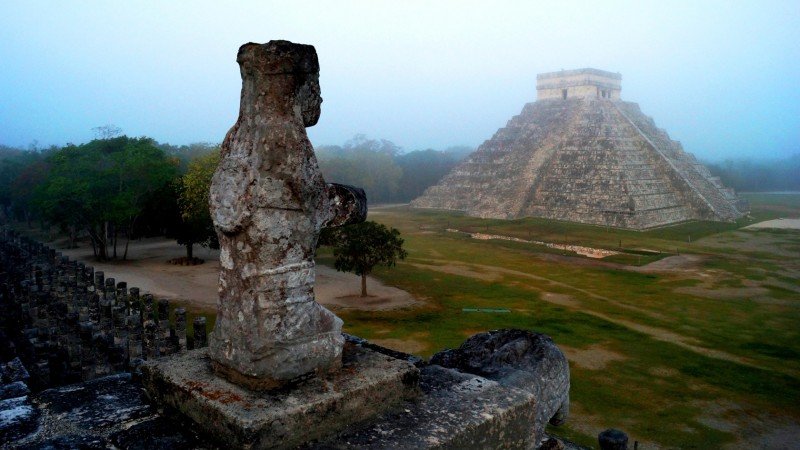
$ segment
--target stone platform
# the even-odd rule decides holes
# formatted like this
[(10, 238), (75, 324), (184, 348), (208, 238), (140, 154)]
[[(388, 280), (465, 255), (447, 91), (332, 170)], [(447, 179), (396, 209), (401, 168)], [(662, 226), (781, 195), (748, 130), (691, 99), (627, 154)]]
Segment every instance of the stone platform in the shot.
[(434, 365), (422, 367), (420, 381), (422, 395), (418, 400), (405, 402), (403, 409), (382, 414), (375, 420), (365, 426), (354, 425), (327, 439), (307, 444), (301, 448), (320, 450), (370, 449), (374, 450), (421, 449), (535, 449), (544, 436), (537, 426), (537, 400), (533, 394), (523, 389), (507, 386), (493, 380)]
[[(144, 381), (152, 391), (154, 385), (160, 388), (159, 408), (144, 397), (140, 375), (121, 374), (32, 394), (13, 379), (0, 386), (0, 449), (39, 450), (58, 448), (185, 450), (242, 448), (365, 449), (459, 449), (509, 448), (586, 450), (562, 440), (554, 447), (543, 429), (547, 422), (556, 425), (564, 420), (568, 407), (568, 370), (566, 360), (547, 336), (520, 330), (501, 330), (475, 335), (457, 349), (440, 352), (427, 363), (413, 356), (378, 346), (349, 335), (344, 375), (369, 386), (350, 396), (340, 389), (349, 384), (335, 377), (301, 383), (283, 392), (255, 394), (212, 376), (202, 350), (147, 365)], [(420, 369), (407, 371), (410, 377), (388, 382), (385, 374), (372, 383), (368, 378), (387, 368), (409, 368), (413, 365)], [(194, 417), (205, 416), (201, 424), (211, 430), (204, 433), (188, 414), (174, 413), (177, 407), (164, 403), (164, 396), (181, 404)], [(259, 427), (268, 424), (275, 433), (274, 440), (257, 441)], [(358, 370), (365, 360), (374, 362), (368, 370)], [(401, 392), (419, 395), (401, 399)], [(241, 435), (232, 437), (230, 430), (238, 430)], [(239, 408), (238, 418), (230, 412)]]
[(391, 409), (405, 400), (413, 399), (418, 393), (419, 370), (412, 364), (348, 342), (344, 349), (342, 369), (329, 374), (313, 377), (282, 389), (263, 393), (251, 391), (229, 382), (214, 373), (206, 349), (197, 350), (145, 364), (142, 369), (144, 385), (150, 398), (160, 406), (178, 411), (198, 424), (210, 437), (233, 448), (292, 448), (307, 441), (324, 438), (351, 425), (364, 422)]

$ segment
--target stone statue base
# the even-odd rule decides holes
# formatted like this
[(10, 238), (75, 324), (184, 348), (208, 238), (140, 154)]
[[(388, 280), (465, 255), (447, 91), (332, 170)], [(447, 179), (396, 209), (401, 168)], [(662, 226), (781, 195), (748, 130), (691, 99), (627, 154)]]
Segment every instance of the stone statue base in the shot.
[[(238, 372), (226, 374), (235, 378), (236, 384), (218, 376), (214, 370), (206, 349), (195, 350), (183, 354), (145, 363), (143, 367), (143, 382), (150, 398), (160, 406), (177, 411), (195, 422), (205, 434), (231, 448), (293, 448), (308, 440), (322, 439), (350, 426), (367, 421), (417, 396), (419, 371), (412, 363), (385, 355), (347, 342), (344, 347), (341, 370), (304, 377), (267, 392), (259, 392), (240, 386), (254, 380), (243, 380)], [(260, 390), (269, 387), (267, 383), (256, 383), (252, 385)]]
[(234, 369), (230, 368), (211, 359), (210, 363), (212, 370), (219, 376), (224, 378), (232, 383), (242, 386), (250, 390), (258, 392), (265, 392), (275, 390), (281, 388), (287, 388), (300, 383), (315, 376), (325, 376), (334, 371), (341, 368), (341, 363), (330, 367), (324, 371), (318, 370), (288, 381), (261, 377), (254, 377), (243, 374)]
[(341, 370), (291, 383), (269, 392), (256, 393), (214, 375), (207, 353), (202, 350), (147, 363), (143, 366), (143, 382), (151, 398), (169, 410), (176, 410), (197, 423), (210, 440), (226, 448), (297, 448), (326, 450), (360, 448), (366, 449), (519, 448), (535, 449), (546, 438), (545, 424), (562, 424), (568, 411), (569, 377), (567, 360), (548, 336), (521, 330), (499, 330), (472, 336), (459, 349), (443, 351), (433, 356), (431, 365), (416, 357), (380, 347), (353, 336), (346, 337)]

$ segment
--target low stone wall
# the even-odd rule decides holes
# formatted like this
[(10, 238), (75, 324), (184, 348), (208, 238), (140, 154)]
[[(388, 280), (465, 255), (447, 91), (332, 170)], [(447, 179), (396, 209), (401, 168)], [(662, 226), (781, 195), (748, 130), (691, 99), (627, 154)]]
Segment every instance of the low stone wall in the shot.
[(206, 317), (195, 317), (192, 336), (187, 335), (187, 314), (184, 308), (171, 309), (169, 301), (141, 293), (137, 287), (128, 288), (127, 283), (104, 277), (104, 273), (82, 263), (70, 260), (54, 250), (7, 229), (0, 230), (0, 339), (8, 344), (2, 346), (0, 360), (7, 361), (18, 356), (30, 373), (29, 385), (36, 390), (89, 380), (115, 373), (134, 371), (143, 361), (193, 348), (206, 347)]

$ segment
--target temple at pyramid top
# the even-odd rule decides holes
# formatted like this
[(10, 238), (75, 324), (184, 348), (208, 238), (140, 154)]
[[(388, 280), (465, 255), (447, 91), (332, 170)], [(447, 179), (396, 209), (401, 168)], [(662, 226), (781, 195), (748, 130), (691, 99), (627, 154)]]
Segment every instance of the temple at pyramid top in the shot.
[(537, 100), (549, 99), (586, 98), (604, 98), (616, 100), (620, 100), (621, 82), (621, 74), (609, 72), (591, 68), (578, 69), (544, 73), (537, 75)]

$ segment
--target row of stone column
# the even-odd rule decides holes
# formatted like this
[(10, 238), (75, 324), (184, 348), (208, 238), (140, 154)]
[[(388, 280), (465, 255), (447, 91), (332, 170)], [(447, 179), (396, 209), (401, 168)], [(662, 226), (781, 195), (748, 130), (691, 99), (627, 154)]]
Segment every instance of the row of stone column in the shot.
[(87, 380), (124, 371), (135, 371), (143, 361), (207, 345), (206, 318), (201, 316), (194, 318), (191, 336), (187, 330), (187, 311), (180, 307), (172, 310), (168, 301), (144, 294), (136, 287), (129, 288), (125, 282), (105, 277), (104, 273), (82, 263), (71, 260), (50, 248), (8, 230), (1, 230), (0, 236), (0, 338), (7, 343), (1, 351), (6, 360), (18, 355), (30, 370), (33, 384), (42, 388)]

